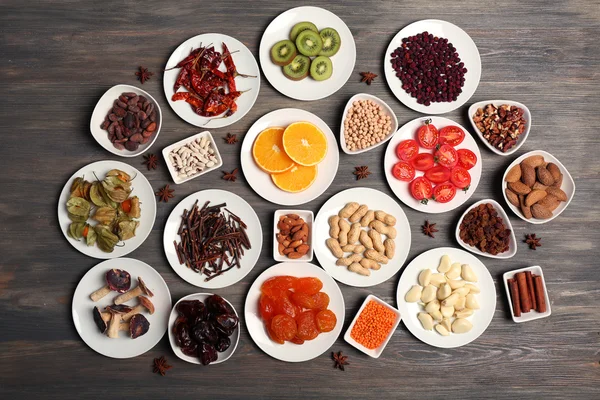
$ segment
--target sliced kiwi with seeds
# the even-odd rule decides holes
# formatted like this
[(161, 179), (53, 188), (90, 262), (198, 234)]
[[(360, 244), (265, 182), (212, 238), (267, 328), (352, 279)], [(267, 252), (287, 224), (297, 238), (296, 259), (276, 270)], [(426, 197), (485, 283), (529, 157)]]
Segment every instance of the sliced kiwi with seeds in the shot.
[(302, 55), (297, 55), (292, 61), (292, 62), (282, 68), (284, 75), (289, 79), (296, 81), (302, 80), (308, 76), (311, 62), (310, 58)]
[(310, 57), (318, 55), (322, 48), (322, 42), (321, 38), (318, 33), (310, 30), (305, 30), (300, 33), (296, 39), (296, 46), (299, 52), (304, 55)]
[(333, 65), (329, 57), (323, 56), (318, 56), (312, 60), (310, 67), (310, 74), (312, 78), (318, 81), (323, 81), (328, 79), (331, 77), (333, 70)]
[(295, 42), (298, 35), (300, 33), (305, 30), (311, 30), (318, 33), (318, 29), (317, 28), (313, 23), (306, 21), (302, 22), (300, 22), (294, 25), (290, 33), (290, 38), (292, 42)]
[(272, 48), (270, 54), (272, 62), (277, 65), (282, 66), (288, 65), (295, 58), (297, 54), (296, 46), (292, 41), (288, 40), (283, 40), (276, 43)]
[(332, 28), (325, 28), (319, 32), (319, 34), (322, 40), (323, 44), (321, 51), (319, 53), (320, 56), (324, 56), (331, 57), (336, 54), (339, 50), (341, 46), (341, 40), (340, 36), (336, 30)]

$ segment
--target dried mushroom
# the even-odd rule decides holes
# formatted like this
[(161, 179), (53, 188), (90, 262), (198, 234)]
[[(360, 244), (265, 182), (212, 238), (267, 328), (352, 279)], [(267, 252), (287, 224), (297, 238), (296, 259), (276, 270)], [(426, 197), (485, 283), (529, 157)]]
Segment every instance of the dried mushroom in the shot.
[(127, 292), (130, 288), (131, 284), (131, 278), (130, 274), (126, 271), (119, 269), (110, 269), (105, 275), (106, 285), (103, 287), (97, 290), (90, 295), (91, 300), (95, 302), (101, 299), (113, 290), (119, 293), (123, 293)]
[(141, 277), (138, 277), (138, 286), (131, 290), (116, 297), (114, 301), (115, 305), (119, 305), (124, 303), (134, 298), (145, 294), (146, 296), (153, 297), (154, 295), (151, 290), (148, 289)]
[(121, 320), (121, 315), (125, 314), (131, 311), (131, 307), (124, 305), (114, 305), (110, 306), (107, 306), (105, 310), (111, 313), (111, 318), (107, 332), (108, 338), (117, 338)]
[[(93, 318), (95, 323), (102, 334), (106, 333), (108, 327), (107, 323), (110, 319), (110, 315), (107, 313), (101, 313), (98, 307), (94, 307), (93, 312)], [(104, 318), (103, 314), (107, 314), (108, 316), (108, 321)]]
[(135, 314), (129, 322), (129, 326), (130, 338), (135, 339), (142, 336), (148, 332), (150, 326), (150, 322), (148, 321), (146, 317), (141, 314)]
[(140, 313), (146, 309), (151, 316), (155, 312), (155, 308), (153, 304), (150, 299), (144, 296), (139, 296), (140, 303), (136, 306), (128, 313), (122, 316), (122, 321), (128, 321), (136, 314)]

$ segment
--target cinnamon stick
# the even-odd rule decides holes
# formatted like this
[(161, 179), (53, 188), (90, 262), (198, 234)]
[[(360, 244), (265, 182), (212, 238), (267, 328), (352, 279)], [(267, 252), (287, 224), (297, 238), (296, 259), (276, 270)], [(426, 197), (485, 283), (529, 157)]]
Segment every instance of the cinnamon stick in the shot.
[(531, 299), (529, 295), (529, 292), (527, 284), (526, 275), (523, 271), (514, 275), (518, 286), (519, 292), (521, 311), (523, 313), (528, 313), (531, 309)]
[(507, 281), (509, 286), (510, 294), (511, 299), (513, 308), (513, 313), (515, 317), (520, 317), (521, 315), (521, 311), (519, 295), (519, 291), (517, 285), (517, 284), (514, 279), (508, 279)]
[(533, 281), (535, 292), (535, 297), (537, 302), (537, 306), (536, 311), (540, 313), (546, 312), (546, 304), (544, 290), (544, 284), (541, 276), (536, 275), (533, 277)]
[(531, 302), (531, 307), (532, 309), (537, 310), (536, 297), (535, 297), (533, 281), (532, 276), (532, 272), (530, 271), (525, 271), (528, 290), (530, 296)]

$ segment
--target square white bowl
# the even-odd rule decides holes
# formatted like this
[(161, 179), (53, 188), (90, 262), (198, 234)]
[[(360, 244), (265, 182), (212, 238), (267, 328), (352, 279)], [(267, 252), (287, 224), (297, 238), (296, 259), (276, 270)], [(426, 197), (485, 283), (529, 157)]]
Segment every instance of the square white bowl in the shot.
[[(166, 164), (170, 174), (175, 184), (181, 184), (219, 168), (223, 165), (223, 162), (219, 152), (218, 147), (213, 137), (209, 131), (204, 131), (174, 143), (164, 148), (162, 152)], [(168, 156), (173, 149), (178, 148), (194, 141), (197, 139), (202, 139), (203, 137), (207, 137), (211, 144), (215, 152), (214, 155), (216, 159), (216, 163), (215, 165), (197, 173), (195, 175), (189, 176), (183, 179), (178, 178), (177, 173)]]
[[(342, 150), (346, 153), (353, 155), (362, 153), (378, 147), (387, 142), (395, 134), (399, 127), (398, 120), (390, 106), (382, 100), (375, 96), (364, 93), (359, 93), (350, 98), (345, 107), (342, 117), (340, 128), (340, 141)], [(348, 112), (354, 102), (361, 100), (370, 100), (381, 106), (385, 113), (391, 117), (392, 124), (390, 133), (382, 141), (364, 149), (356, 150), (349, 150), (346, 144), (344, 122)]]
[[(314, 252), (313, 249), (313, 229), (314, 215), (312, 211), (306, 210), (291, 210), (279, 209), (274, 212), (273, 237), (273, 256), (276, 261), (281, 262), (308, 262), (312, 261)], [(309, 231), (307, 244), (309, 245), (309, 251), (303, 256), (297, 259), (291, 259), (283, 255), (279, 254), (278, 247), (278, 243), (276, 239), (276, 234), (280, 232), (277, 226), (278, 222), (281, 215), (286, 215), (289, 214), (298, 214), (308, 225)]]
[[(469, 120), (474, 130), (481, 140), (490, 150), (499, 155), (506, 156), (513, 154), (524, 144), (529, 134), (531, 127), (531, 112), (526, 106), (518, 102), (507, 100), (488, 100), (475, 103), (468, 108)], [(478, 108), (484, 108), (487, 104), (492, 104), (496, 107), (506, 104), (506, 105), (515, 106), (523, 109), (524, 111), (523, 117), (526, 119), (526, 124), (525, 131), (518, 136), (517, 143), (512, 148), (505, 152), (503, 152), (493, 146), (485, 139), (473, 120), (473, 118)]]
[[(400, 311), (370, 293), (361, 306), (344, 335), (344, 340), (359, 350), (373, 358), (379, 358), (391, 338), (396, 330), (397, 327), (401, 320)], [(393, 311), (396, 316), (393, 326), (384, 342), (376, 349), (369, 349), (359, 343), (351, 337), (351, 332), (358, 318), (366, 306), (371, 300), (375, 301)]]
[[(527, 322), (530, 321), (547, 317), (551, 315), (551, 307), (547, 289), (546, 281), (540, 266), (532, 266), (510, 271), (503, 274), (503, 279), (512, 318), (515, 323)], [(508, 284), (508, 279), (513, 278), (515, 274), (526, 271), (531, 271), (533, 274), (541, 276), (543, 282), (543, 286), (547, 312), (542, 313), (532, 310), (526, 313), (521, 313), (521, 317), (515, 317), (512, 302), (509, 285)]]

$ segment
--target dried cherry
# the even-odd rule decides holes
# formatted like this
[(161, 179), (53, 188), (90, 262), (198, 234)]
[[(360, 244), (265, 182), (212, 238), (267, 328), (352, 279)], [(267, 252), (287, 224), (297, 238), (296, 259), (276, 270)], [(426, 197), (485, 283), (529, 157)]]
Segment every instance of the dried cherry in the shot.
[(332, 331), (335, 327), (337, 322), (337, 318), (335, 314), (330, 310), (322, 310), (317, 313), (315, 317), (316, 324), (317, 328), (320, 332), (328, 332)]

